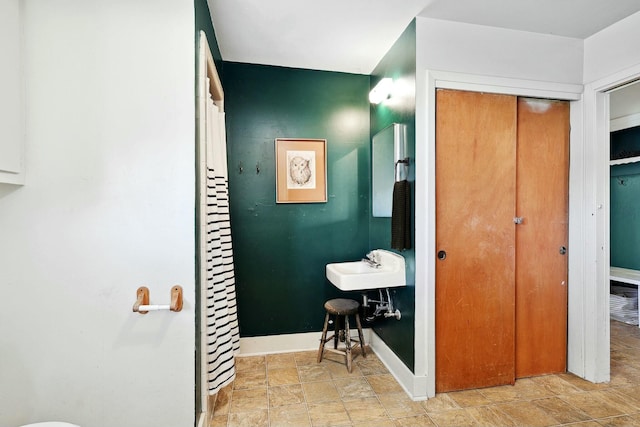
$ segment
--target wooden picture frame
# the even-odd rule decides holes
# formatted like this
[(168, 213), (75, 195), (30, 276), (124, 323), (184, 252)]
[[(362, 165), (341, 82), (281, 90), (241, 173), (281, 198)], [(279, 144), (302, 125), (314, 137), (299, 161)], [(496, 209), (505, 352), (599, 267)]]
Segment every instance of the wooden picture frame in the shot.
[(326, 139), (311, 139), (279, 138), (275, 141), (276, 171), (276, 203), (318, 203), (327, 202), (327, 182)]

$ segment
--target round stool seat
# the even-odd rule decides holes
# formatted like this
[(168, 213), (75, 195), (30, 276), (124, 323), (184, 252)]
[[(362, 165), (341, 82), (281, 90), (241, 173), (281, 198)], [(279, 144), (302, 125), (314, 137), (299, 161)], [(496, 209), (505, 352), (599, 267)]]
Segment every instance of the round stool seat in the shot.
[(327, 312), (332, 315), (336, 315), (340, 316), (351, 315), (357, 314), (360, 305), (356, 300), (337, 298), (339, 299), (332, 299), (325, 302), (324, 307)]

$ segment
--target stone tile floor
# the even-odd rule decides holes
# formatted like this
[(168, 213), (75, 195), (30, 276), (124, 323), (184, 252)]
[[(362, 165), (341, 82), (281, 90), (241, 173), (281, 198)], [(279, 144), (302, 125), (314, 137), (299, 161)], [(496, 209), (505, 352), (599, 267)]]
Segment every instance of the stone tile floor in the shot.
[(604, 384), (593, 384), (570, 374), (550, 375), (517, 380), (515, 385), (437, 394), (435, 398), (416, 403), (410, 399), (376, 356), (368, 349), (366, 359), (359, 355), (354, 361), (353, 373), (349, 374), (340, 356), (326, 351), (323, 363), (317, 364), (315, 351), (237, 358), (237, 377), (234, 383), (219, 393), (209, 427), (228, 426), (274, 427), (287, 426), (440, 426), (547, 426), (568, 425), (576, 427), (619, 426), (640, 426), (640, 328), (611, 320), (611, 382)]

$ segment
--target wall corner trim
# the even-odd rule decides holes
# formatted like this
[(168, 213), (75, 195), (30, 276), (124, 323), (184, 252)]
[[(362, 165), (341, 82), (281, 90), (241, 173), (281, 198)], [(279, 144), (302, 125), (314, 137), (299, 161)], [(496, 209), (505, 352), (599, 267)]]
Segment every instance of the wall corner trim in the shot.
[(428, 395), (428, 382), (426, 376), (416, 376), (392, 350), (387, 345), (374, 331), (371, 330), (368, 342), (375, 353), (409, 396), (412, 400), (417, 401), (426, 400), (430, 397), (434, 397)]

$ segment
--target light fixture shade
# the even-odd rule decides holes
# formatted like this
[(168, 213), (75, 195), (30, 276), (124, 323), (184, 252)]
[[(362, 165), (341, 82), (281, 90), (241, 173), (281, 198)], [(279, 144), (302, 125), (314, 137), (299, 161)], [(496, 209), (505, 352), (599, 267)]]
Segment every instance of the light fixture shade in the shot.
[(393, 78), (382, 78), (378, 83), (369, 93), (369, 98), (370, 102), (374, 104), (378, 104), (386, 99), (390, 96), (393, 85)]

